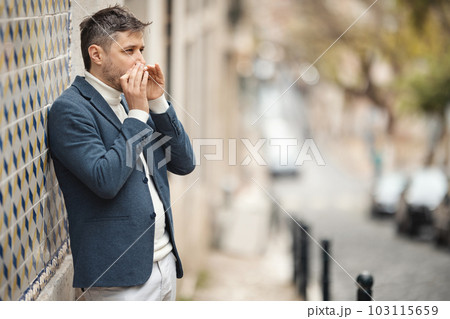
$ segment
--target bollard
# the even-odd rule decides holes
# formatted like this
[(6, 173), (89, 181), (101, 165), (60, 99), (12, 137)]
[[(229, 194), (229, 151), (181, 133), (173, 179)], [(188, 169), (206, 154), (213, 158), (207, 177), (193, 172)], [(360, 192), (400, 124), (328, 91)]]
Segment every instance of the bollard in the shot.
[(300, 275), (299, 292), (303, 297), (306, 302), (307, 298), (307, 290), (309, 271), (309, 227), (305, 225), (302, 225), (301, 233), (300, 238), (301, 238), (300, 245), (301, 245), (300, 252)]
[(359, 275), (356, 280), (359, 285), (358, 287), (357, 296), (357, 301), (372, 301), (372, 288), (374, 281), (373, 277), (369, 272), (365, 271)]
[(300, 233), (301, 229), (299, 227), (296, 222), (293, 221), (291, 224), (292, 244), (293, 267), (293, 284), (297, 283), (300, 277)]
[(330, 292), (329, 287), (330, 283), (329, 268), (330, 262), (329, 264), (330, 258), (330, 241), (328, 240), (323, 240), (322, 243), (323, 252), (322, 253), (322, 260), (323, 264), (322, 273), (322, 285), (323, 301), (330, 301)]
[(307, 299), (307, 289), (309, 270), (309, 236), (306, 234), (309, 233), (309, 227), (303, 224), (299, 220), (295, 220), (291, 225), (292, 241), (293, 270), (293, 283), (297, 286), (298, 292), (306, 301)]

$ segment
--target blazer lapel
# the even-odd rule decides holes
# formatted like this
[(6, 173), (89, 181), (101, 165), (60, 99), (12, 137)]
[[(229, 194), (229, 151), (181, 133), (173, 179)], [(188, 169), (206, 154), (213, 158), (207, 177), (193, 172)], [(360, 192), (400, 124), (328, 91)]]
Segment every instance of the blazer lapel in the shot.
[[(73, 84), (87, 100), (89, 100), (92, 105), (110, 122), (120, 131), (122, 124), (106, 101), (104, 99), (83, 77), (77, 76)], [(128, 111), (128, 108), (125, 109)]]
[(128, 115), (129, 111), (129, 108), (125, 98), (125, 95), (123, 94), (121, 94), (121, 102), (120, 102), (123, 106), (125, 110), (125, 111)]

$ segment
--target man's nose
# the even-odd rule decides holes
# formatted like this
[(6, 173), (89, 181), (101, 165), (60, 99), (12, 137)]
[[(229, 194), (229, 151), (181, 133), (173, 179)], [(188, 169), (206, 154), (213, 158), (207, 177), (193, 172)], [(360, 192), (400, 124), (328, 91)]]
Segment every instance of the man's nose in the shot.
[(145, 60), (141, 52), (139, 52), (137, 56), (136, 62), (142, 63), (142, 64), (146, 65)]

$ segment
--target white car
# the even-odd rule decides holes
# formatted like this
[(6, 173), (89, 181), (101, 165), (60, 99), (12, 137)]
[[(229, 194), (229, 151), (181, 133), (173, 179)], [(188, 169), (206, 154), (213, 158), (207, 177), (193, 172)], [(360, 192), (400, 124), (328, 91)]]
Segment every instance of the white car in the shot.
[(433, 212), (437, 209), (444, 199), (448, 190), (448, 183), (447, 178), (444, 172), (438, 168), (431, 167), (420, 170), (412, 176), (410, 184), (406, 192), (402, 206), (399, 210), (396, 215), (397, 230), (400, 232), (405, 232), (411, 235), (417, 234), (422, 225), (432, 224)]
[(298, 138), (299, 134), (295, 134), (293, 130), (291, 130), (288, 123), (281, 118), (270, 118), (263, 122), (262, 131), (263, 129), (263, 135), (266, 140), (264, 148), (264, 158), (272, 175), (275, 176), (298, 175), (298, 165), (297, 167), (296, 162), (303, 140), (304, 139)]
[(383, 175), (376, 180), (372, 193), (372, 205), (371, 212), (373, 216), (383, 214), (387, 214), (391, 215), (395, 214), (399, 210), (401, 198), (405, 191), (407, 184), (407, 179), (405, 175), (401, 173), (389, 173)]

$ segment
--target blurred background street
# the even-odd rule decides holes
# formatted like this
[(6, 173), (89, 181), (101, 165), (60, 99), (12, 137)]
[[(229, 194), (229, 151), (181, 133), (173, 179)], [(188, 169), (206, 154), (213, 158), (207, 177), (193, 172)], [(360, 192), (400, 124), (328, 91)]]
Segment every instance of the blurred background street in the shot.
[[(268, 225), (263, 235), (254, 220), (246, 219), (239, 213), (234, 215), (231, 228), (239, 228), (233, 232), (240, 239), (227, 239), (241, 243), (232, 249), (225, 243), (226, 249), (212, 250), (202, 278), (193, 300), (304, 300), (297, 292), (297, 286), (292, 282), (293, 266), (291, 227), (293, 217), (308, 225), (310, 234), (317, 243), (311, 243), (308, 300), (323, 300), (321, 286), (322, 257), (321, 240), (326, 239), (331, 242), (331, 254), (337, 263), (331, 261), (330, 282), (331, 300), (356, 300), (356, 277), (365, 270), (369, 271), (375, 279), (373, 299), (378, 300), (446, 300), (450, 299), (449, 272), (450, 256), (448, 249), (433, 245), (433, 231), (427, 228), (418, 236), (413, 238), (398, 235), (392, 216), (374, 216), (371, 211), (372, 165), (363, 144), (352, 138), (334, 141), (315, 139), (327, 164), (322, 167), (310, 162), (299, 168), (298, 175), (271, 178), (267, 190), (269, 194), (257, 187), (254, 202), (266, 201), (273, 206), (258, 214), (267, 214)], [(241, 248), (256, 237), (262, 240), (263, 251), (258, 254), (253, 253), (243, 254)], [(253, 211), (256, 204), (243, 204), (243, 209)], [(246, 227), (239, 227), (239, 223), (246, 223)], [(286, 118), (286, 125), (293, 119)]]
[[(448, 69), (449, 5), (443, 2), (369, 1), (305, 1), (245, 1), (255, 46), (251, 56), (238, 56), (238, 71), (241, 76), (241, 103), (245, 105), (247, 127), (258, 127), (259, 137), (269, 139), (260, 151), (267, 163), (265, 177), (252, 177), (244, 182), (244, 190), (233, 198), (240, 212), (228, 215), (233, 221), (222, 219), (222, 241), (211, 253), (193, 300), (322, 300), (322, 240), (330, 240), (332, 258), (329, 275), (331, 300), (357, 300), (356, 277), (364, 271), (369, 271), (374, 278), (373, 295), (374, 300), (450, 300), (450, 257), (448, 246), (449, 206), (448, 202), (450, 105), (449, 76), (440, 72)], [(307, 226), (310, 236), (307, 296), (298, 293), (299, 285), (292, 280), (294, 269), (292, 218)], [(321, 166), (314, 152), (300, 167), (294, 163), (306, 138), (313, 140), (326, 164)], [(294, 138), (299, 144), (288, 146), (287, 161), (283, 163), (283, 149), (274, 140)], [(414, 177), (430, 170), (436, 173), (427, 180)], [(390, 177), (399, 175), (404, 182), (397, 186)], [(340, 38), (349, 25), (358, 22)], [(334, 47), (328, 47), (339, 38)]]

